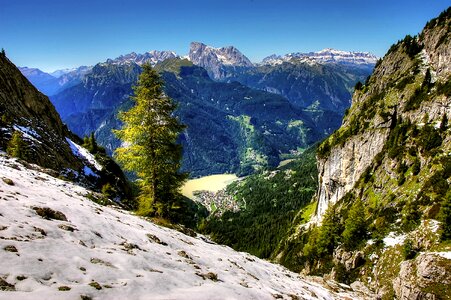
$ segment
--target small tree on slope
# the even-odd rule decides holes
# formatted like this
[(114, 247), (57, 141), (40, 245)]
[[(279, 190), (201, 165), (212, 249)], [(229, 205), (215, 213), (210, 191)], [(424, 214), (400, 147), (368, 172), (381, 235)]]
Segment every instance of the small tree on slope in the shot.
[(120, 113), (119, 117), (123, 124), (122, 129), (113, 131), (123, 143), (123, 147), (118, 148), (115, 153), (116, 157), (126, 170), (135, 172), (138, 177), (138, 184), (140, 188), (138, 212), (143, 215), (156, 215), (164, 216), (168, 213), (176, 199), (180, 187), (186, 178), (186, 174), (179, 173), (181, 161), (182, 149), (176, 142), (178, 135), (185, 127), (173, 115), (176, 106), (171, 99), (163, 94), (163, 83), (157, 72), (152, 69), (150, 65), (144, 65), (142, 73), (139, 78), (138, 84), (134, 89), (135, 94), (133, 98), (135, 105), (129, 111)]

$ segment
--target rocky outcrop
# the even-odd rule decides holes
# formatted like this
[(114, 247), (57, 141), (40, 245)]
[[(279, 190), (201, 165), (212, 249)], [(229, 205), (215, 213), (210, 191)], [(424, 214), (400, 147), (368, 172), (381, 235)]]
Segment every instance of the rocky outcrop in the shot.
[(451, 259), (443, 257), (438, 254), (432, 253), (425, 253), (412, 260), (405, 261), (401, 263), (399, 274), (393, 282), (393, 286), (397, 299), (402, 300), (439, 299), (447, 299), (451, 293)]
[[(341, 264), (345, 269), (348, 272), (357, 268), (364, 264), (365, 260), (365, 256), (363, 252), (361, 251), (346, 251), (342, 248), (337, 248), (334, 253), (333, 257), (335, 266), (336, 265)], [(333, 274), (332, 277), (334, 277)]]
[(382, 150), (387, 138), (389, 131), (387, 128), (381, 128), (353, 137), (346, 141), (343, 146), (333, 148), (327, 158), (318, 160), (319, 178), (318, 204), (315, 216), (315, 221), (320, 221), (328, 206), (335, 203), (352, 190), (355, 184), (363, 173), (371, 164), (374, 157)]

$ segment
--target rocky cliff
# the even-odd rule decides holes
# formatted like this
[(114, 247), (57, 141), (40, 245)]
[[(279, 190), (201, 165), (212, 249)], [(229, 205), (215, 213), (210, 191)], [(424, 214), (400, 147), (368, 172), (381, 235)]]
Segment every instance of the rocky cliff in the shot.
[[(399, 120), (409, 121), (419, 127), (425, 124), (439, 125), (444, 115), (451, 116), (450, 92), (443, 87), (449, 85), (451, 64), (449, 18), (445, 21), (430, 21), (438, 24), (429, 24), (418, 37), (412, 38), (408, 37), (394, 45), (375, 69), (373, 74), (364, 87), (355, 92), (351, 109), (345, 117), (341, 128), (325, 141), (321, 148), (318, 162), (320, 187), (318, 193), (318, 207), (316, 216), (319, 220), (329, 205), (335, 203), (352, 190), (369, 166), (373, 164), (374, 160), (378, 154), (382, 155), (388, 140), (389, 134), (393, 133)], [(386, 172), (390, 175), (393, 166), (389, 166)]]
[(363, 85), (357, 84), (351, 107), (346, 114), (341, 127), (319, 146), (317, 153), (319, 175), (318, 204), (313, 220), (309, 225), (320, 224), (309, 229), (305, 226), (298, 228), (303, 256), (295, 257), (305, 264), (304, 272), (322, 274), (363, 289), (370, 289), (383, 299), (449, 299), (451, 288), (449, 273), (451, 269), (450, 229), (451, 225), (451, 132), (448, 120), (451, 116), (451, 8), (437, 18), (430, 21), (419, 35), (414, 37), (408, 36), (392, 46), (382, 60), (376, 66), (373, 74)]

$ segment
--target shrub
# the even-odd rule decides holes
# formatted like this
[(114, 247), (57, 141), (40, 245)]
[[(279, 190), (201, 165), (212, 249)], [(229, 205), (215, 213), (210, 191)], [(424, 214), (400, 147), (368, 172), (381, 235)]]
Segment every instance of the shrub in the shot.
[(412, 240), (408, 239), (404, 242), (403, 246), (402, 251), (404, 258), (404, 259), (409, 260), (415, 258), (415, 257), (418, 253), (417, 249), (413, 246), (413, 244)]
[(418, 157), (416, 157), (413, 163), (412, 167), (412, 171), (413, 175), (418, 175), (421, 169), (421, 165), (420, 161)]
[(440, 129), (442, 132), (446, 131), (446, 130), (448, 126), (448, 118), (446, 113), (444, 113), (440, 124)]
[(362, 89), (363, 88), (363, 84), (359, 81), (358, 81), (355, 86), (354, 89), (356, 91), (358, 91)]
[(403, 230), (408, 231), (412, 230), (418, 225), (421, 218), (421, 214), (417, 203), (412, 201), (410, 201), (403, 207), (402, 211), (401, 226)]

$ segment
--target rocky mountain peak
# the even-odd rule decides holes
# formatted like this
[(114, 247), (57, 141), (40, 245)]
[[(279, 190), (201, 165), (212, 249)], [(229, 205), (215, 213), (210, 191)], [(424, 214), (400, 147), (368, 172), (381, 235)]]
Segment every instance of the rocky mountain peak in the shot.
[(108, 59), (105, 63), (112, 64), (127, 64), (134, 63), (138, 65), (143, 65), (141, 64), (150, 63), (153, 67), (158, 63), (168, 59), (171, 59), (179, 57), (175, 52), (171, 51), (161, 51), (153, 50), (142, 54), (138, 54), (134, 52), (128, 54), (122, 55), (114, 59)]
[(219, 48), (214, 48), (199, 42), (192, 42), (190, 45), (189, 59), (196, 65), (205, 68), (213, 79), (223, 79), (227, 77), (228, 73), (228, 69), (243, 68), (250, 68), (254, 66), (251, 61), (235, 47), (231, 46)]

